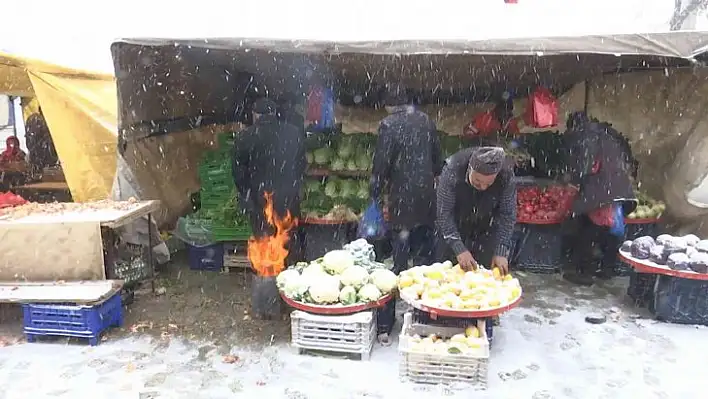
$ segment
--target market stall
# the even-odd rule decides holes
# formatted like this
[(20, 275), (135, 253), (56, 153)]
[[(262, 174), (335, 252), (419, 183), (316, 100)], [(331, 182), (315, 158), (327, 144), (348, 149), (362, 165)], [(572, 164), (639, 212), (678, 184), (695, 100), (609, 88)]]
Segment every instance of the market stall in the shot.
[(620, 258), (634, 269), (634, 274), (627, 291), (628, 295), (640, 305), (647, 305), (658, 320), (674, 323), (708, 325), (708, 240), (701, 240), (695, 235), (676, 237), (663, 233), (655, 238), (651, 236), (643, 236), (625, 242), (619, 252)]
[(118, 249), (124, 249), (115, 237), (113, 230), (129, 224), (142, 217), (150, 218), (159, 206), (159, 201), (134, 201), (116, 202), (107, 200), (87, 203), (26, 203), (0, 209), (0, 251), (3, 255), (0, 261), (0, 281), (61, 281), (120, 279), (132, 286), (139, 281), (153, 278), (152, 251), (143, 251), (139, 248), (130, 248), (130, 255)]

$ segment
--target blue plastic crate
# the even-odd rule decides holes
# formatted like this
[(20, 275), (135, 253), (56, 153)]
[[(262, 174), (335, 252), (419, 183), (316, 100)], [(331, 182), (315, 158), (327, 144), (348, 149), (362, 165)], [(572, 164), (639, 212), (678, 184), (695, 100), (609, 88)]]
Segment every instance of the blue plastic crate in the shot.
[(220, 271), (224, 265), (224, 247), (222, 243), (218, 243), (201, 247), (194, 246), (187, 244), (188, 257), (190, 269), (193, 270)]
[(37, 336), (62, 336), (87, 338), (91, 346), (97, 345), (102, 333), (112, 327), (120, 327), (123, 322), (122, 302), (120, 293), (117, 293), (110, 298), (99, 304), (91, 305), (69, 304), (65, 303), (55, 304), (35, 303), (23, 304), (23, 318), (24, 332), (28, 342), (35, 342)]
[(658, 320), (672, 323), (683, 324), (708, 325), (708, 281), (698, 280), (694, 280), (663, 275), (657, 277), (656, 287), (654, 294), (653, 308), (650, 309)]

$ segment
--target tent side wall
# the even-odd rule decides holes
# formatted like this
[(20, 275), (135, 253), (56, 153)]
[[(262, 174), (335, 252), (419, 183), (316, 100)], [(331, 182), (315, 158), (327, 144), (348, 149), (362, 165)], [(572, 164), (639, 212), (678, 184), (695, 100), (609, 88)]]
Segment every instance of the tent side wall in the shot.
[(32, 60), (28, 60), (0, 53), (0, 92), (26, 97), (36, 97), (42, 109), (64, 171), (65, 178), (75, 201), (83, 201), (105, 199), (109, 197), (115, 172), (117, 135), (116, 118), (117, 105), (115, 81), (111, 76), (72, 70)]

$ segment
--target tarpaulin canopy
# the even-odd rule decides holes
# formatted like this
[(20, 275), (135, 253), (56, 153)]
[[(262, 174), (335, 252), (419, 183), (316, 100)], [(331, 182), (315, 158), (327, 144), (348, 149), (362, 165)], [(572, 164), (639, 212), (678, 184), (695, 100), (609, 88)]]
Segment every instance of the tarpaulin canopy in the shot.
[[(294, 92), (305, 91), (312, 80), (332, 80), (340, 90), (374, 91), (380, 86), (393, 83), (419, 92), (431, 101), (438, 101), (448, 93), (468, 92), (467, 101), (483, 99), (492, 93), (512, 89), (522, 91), (539, 84), (567, 88), (580, 81), (609, 72), (639, 68), (691, 65), (688, 60), (708, 48), (708, 32), (666, 32), (661, 33), (547, 37), (543, 38), (487, 39), (334, 41), (330, 40), (283, 40), (248, 38), (170, 39), (123, 39), (112, 46), (120, 100), (121, 132), (127, 137), (142, 137), (161, 131), (187, 130), (210, 119), (218, 120), (230, 117), (234, 107), (240, 100), (237, 73), (248, 72), (273, 97), (284, 91)], [(182, 119), (183, 124), (173, 122)]]
[(0, 52), (0, 93), (26, 97), (36, 97), (41, 107), (52, 136), (68, 185), (75, 200), (81, 201), (109, 198), (115, 170), (116, 160), (116, 94), (115, 81), (111, 75), (100, 74), (66, 68), (40, 61), (27, 59)]

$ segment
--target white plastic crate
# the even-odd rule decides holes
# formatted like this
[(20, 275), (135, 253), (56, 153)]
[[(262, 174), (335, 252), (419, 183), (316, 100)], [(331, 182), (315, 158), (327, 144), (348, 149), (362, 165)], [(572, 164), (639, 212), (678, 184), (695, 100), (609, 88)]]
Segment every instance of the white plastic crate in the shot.
[(444, 338), (449, 338), (456, 334), (465, 333), (463, 328), (434, 326), (412, 323), (412, 313), (405, 313), (403, 328), (399, 340), (399, 352), (400, 358), (399, 371), (401, 377), (417, 383), (440, 384), (452, 384), (465, 383), (480, 389), (486, 389), (488, 378), (489, 344), (485, 331), (485, 320), (478, 320), (477, 327), (482, 335), (479, 339), (479, 349), (472, 352), (466, 352), (457, 354), (445, 353), (430, 353), (417, 350), (412, 339), (414, 335), (425, 336), (434, 334)]
[(292, 344), (301, 353), (307, 350), (335, 353), (361, 354), (361, 360), (368, 360), (376, 337), (376, 324), (375, 311), (366, 311), (350, 315), (334, 316), (316, 315), (296, 310), (291, 313), (291, 324)]

